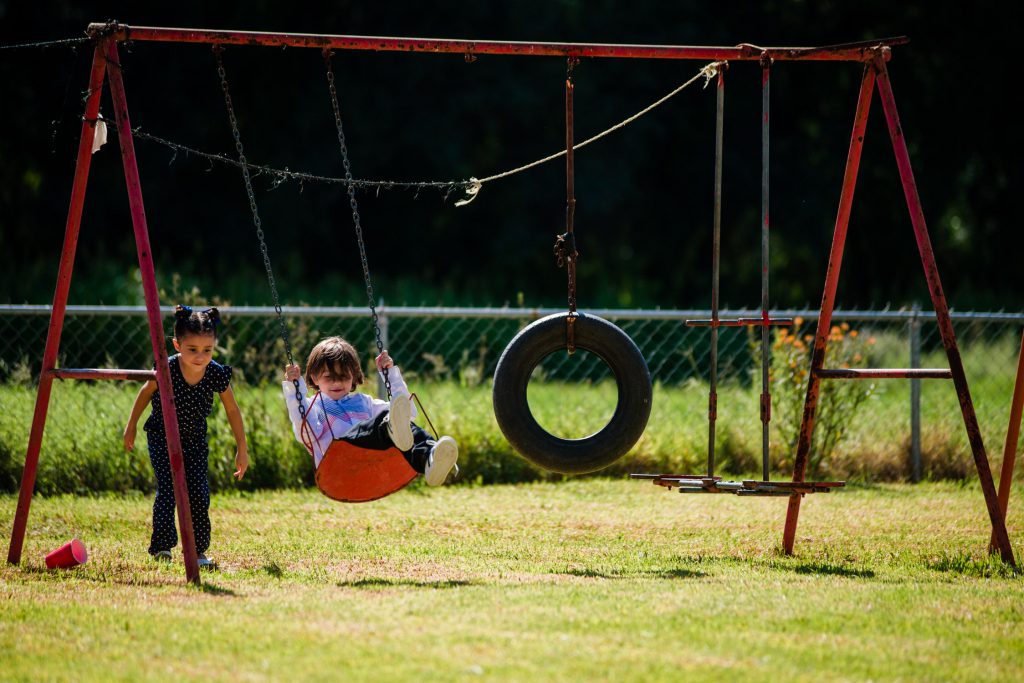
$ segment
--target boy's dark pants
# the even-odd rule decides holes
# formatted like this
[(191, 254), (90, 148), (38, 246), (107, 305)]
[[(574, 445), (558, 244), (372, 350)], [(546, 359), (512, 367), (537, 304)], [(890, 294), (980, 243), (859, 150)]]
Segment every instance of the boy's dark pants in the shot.
[[(358, 423), (340, 439), (359, 447), (374, 450), (386, 450), (394, 446), (385, 419), (388, 415), (389, 411), (385, 411), (374, 418)], [(412, 468), (420, 474), (424, 473), (428, 458), (436, 442), (431, 437), (426, 431), (415, 424), (411, 424), (414, 441), (413, 447), (407, 452), (403, 452), (403, 456)]]
[[(175, 504), (173, 480), (169, 459), (166, 438), (163, 433), (147, 432), (150, 458), (157, 480), (157, 489), (153, 509), (153, 528), (149, 550), (151, 554), (159, 551), (173, 549), (178, 540), (175, 523)], [(211, 527), (209, 516), (210, 494), (208, 471), (209, 450), (207, 441), (204, 437), (200, 440), (183, 440), (182, 445), (187, 488), (197, 554), (204, 554), (210, 545)]]

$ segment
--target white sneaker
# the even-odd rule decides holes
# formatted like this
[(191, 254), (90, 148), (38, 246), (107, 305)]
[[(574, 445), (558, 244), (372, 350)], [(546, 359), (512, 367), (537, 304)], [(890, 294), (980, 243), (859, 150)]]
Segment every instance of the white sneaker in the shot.
[(451, 436), (443, 436), (436, 443), (428, 459), (424, 474), (424, 478), (429, 486), (438, 486), (444, 483), (449, 473), (456, 465), (458, 454), (457, 444)]
[(172, 558), (171, 552), (168, 550), (162, 550), (152, 553), (151, 555), (153, 559), (162, 562), (171, 562)]
[(199, 554), (197, 559), (199, 568), (213, 569), (217, 569), (217, 564), (213, 559), (208, 557), (204, 554)]
[(385, 419), (393, 443), (401, 452), (407, 452), (413, 447), (414, 441), (411, 426), (411, 401), (409, 395), (395, 395), (390, 402), (389, 414)]

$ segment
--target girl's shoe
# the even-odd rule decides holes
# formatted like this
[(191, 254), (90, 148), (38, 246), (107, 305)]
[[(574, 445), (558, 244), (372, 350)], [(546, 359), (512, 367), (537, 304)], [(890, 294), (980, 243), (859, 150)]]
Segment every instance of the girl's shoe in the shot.
[(385, 419), (392, 442), (401, 452), (407, 452), (413, 447), (414, 441), (411, 426), (411, 401), (409, 396), (404, 394), (392, 397), (388, 415)]
[(151, 553), (152, 559), (162, 562), (169, 562), (173, 559), (170, 550), (162, 550)]
[(198, 565), (200, 568), (213, 569), (217, 569), (217, 564), (213, 559), (208, 557), (204, 554), (199, 554), (197, 559), (198, 561)]
[(458, 454), (457, 444), (451, 436), (443, 436), (437, 441), (428, 458), (424, 474), (424, 478), (429, 486), (438, 486), (444, 483), (448, 475), (456, 465)]

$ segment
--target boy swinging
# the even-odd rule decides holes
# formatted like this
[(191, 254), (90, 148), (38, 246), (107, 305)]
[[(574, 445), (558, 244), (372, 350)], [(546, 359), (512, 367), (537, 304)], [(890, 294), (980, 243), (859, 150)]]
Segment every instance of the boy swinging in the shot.
[[(313, 457), (318, 468), (332, 441), (339, 439), (361, 448), (384, 451), (395, 446), (414, 470), (423, 475), (428, 485), (437, 486), (443, 484), (451, 471), (457, 473), (458, 446), (452, 436), (443, 436), (435, 441), (427, 432), (412, 422), (415, 412), (407, 387), (399, 369), (385, 350), (375, 360), (379, 372), (387, 371), (393, 393), (390, 403), (355, 390), (365, 380), (358, 354), (352, 345), (340, 337), (329, 337), (319, 342), (308, 355), (304, 379), (297, 364), (287, 365), (282, 386), (295, 437)], [(312, 399), (307, 398), (307, 385), (316, 391)], [(299, 384), (298, 397), (295, 388), (296, 380)]]

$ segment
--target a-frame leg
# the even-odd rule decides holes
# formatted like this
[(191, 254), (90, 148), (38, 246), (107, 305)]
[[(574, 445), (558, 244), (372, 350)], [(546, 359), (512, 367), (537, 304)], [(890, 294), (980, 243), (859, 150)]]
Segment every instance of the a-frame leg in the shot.
[[(1022, 416), (1024, 412), (1024, 334), (1022, 336), (1014, 387), (1012, 396), (1010, 414), (1004, 446), (1003, 459), (999, 482), (998, 497), (1001, 515), (1005, 522), (1016, 459), (1016, 452), (1020, 431)], [(994, 529), (990, 542), (990, 552), (994, 552), (998, 548)]]
[(884, 59), (877, 55), (874, 64), (878, 73), (877, 84), (895, 154), (912, 223), (934, 308), (940, 333), (949, 363), (951, 372), (993, 530), (1002, 558), (1010, 566), (1016, 565), (998, 500), (989, 464), (948, 309), (915, 181)]
[(200, 583), (197, 557), (176, 410), (159, 305), (159, 298), (145, 212), (120, 64), (115, 40), (107, 44), (107, 71), (118, 129), (119, 140), (136, 242), (156, 370), (158, 388), (161, 398), (161, 406), (174, 485), (174, 494), (178, 513), (179, 531), (188, 582), (196, 584)]
[[(817, 373), (823, 366), (848, 226), (876, 75), (874, 68), (866, 66), (864, 70), (849, 149), (833, 240), (830, 252), (824, 292), (816, 332), (800, 433), (794, 463), (793, 481), (804, 481), (810, 449), (820, 388), (820, 377)], [(786, 554), (792, 554), (801, 500), (801, 495), (794, 495), (789, 498), (783, 541), (783, 547)]]
[(21, 483), (20, 492), (8, 554), (8, 562), (12, 564), (20, 563), (26, 525), (35, 483), (39, 456), (53, 380), (52, 372), (56, 365), (78, 239), (91, 160), (96, 121), (102, 92), (105, 61), (102, 51), (102, 44), (98, 44), (94, 53), (88, 92), (68, 215), (47, 337)]
[(102, 91), (105, 70), (110, 82), (135, 234), (157, 376), (174, 485), (180, 532), (188, 582), (199, 584), (199, 573), (172, 387), (163, 332), (153, 263), (125, 95), (115, 41), (109, 39), (97, 42), (92, 68), (62, 253), (33, 419), (8, 557), (10, 564), (20, 563), (28, 515), (36, 477), (39, 457), (74, 262), (92, 154), (92, 147)]
[[(1004, 562), (1015, 567), (1015, 561), (998, 500), (954, 332), (911, 167), (908, 151), (900, 124), (883, 54), (877, 54), (866, 71), (858, 106), (857, 122), (861, 121), (861, 110), (866, 120), (871, 93), (865, 86), (869, 77), (876, 83), (882, 103), (925, 275), (947, 357), (993, 530), (995, 541)], [(822, 368), (842, 254), (856, 174), (856, 163), (851, 177), (851, 162), (856, 154), (858, 161), (863, 140), (863, 128), (858, 136), (856, 123), (836, 228), (816, 337), (797, 453), (794, 468), (794, 480), (802, 480), (809, 451), (820, 382), (818, 373)], [(789, 501), (783, 544), (786, 554), (792, 553), (800, 504), (799, 496), (792, 496)]]

